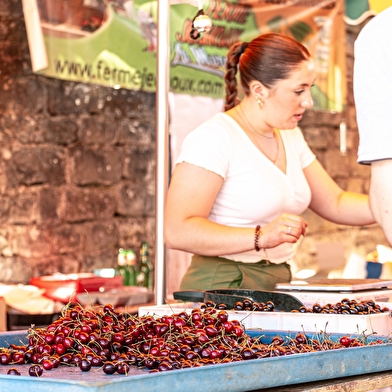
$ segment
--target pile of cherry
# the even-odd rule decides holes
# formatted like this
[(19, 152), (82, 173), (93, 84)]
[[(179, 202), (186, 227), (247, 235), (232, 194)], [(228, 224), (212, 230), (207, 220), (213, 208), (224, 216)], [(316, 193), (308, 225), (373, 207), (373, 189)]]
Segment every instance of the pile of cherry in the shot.
[[(390, 312), (389, 307), (383, 307), (372, 300), (368, 300), (356, 301), (358, 300), (344, 298), (340, 302), (333, 304), (330, 303), (323, 305), (316, 303), (309, 307), (302, 306), (298, 309), (290, 311), (293, 313), (311, 313), (334, 314), (351, 314), (355, 315), (372, 314)], [(275, 305), (271, 300), (265, 303), (261, 302), (256, 302), (246, 298), (245, 300), (236, 302), (232, 309), (238, 311), (271, 312), (275, 311)], [(207, 306), (215, 307), (221, 310), (227, 310), (227, 305), (223, 304), (217, 304), (211, 301), (206, 301)]]
[(290, 339), (277, 336), (268, 343), (263, 343), (261, 338), (248, 335), (239, 321), (229, 319), (228, 312), (210, 304), (204, 304), (188, 313), (184, 311), (156, 318), (152, 315), (138, 316), (118, 311), (110, 304), (97, 308), (84, 308), (78, 303), (69, 303), (62, 311), (61, 317), (45, 328), (30, 328), (28, 332), (28, 343), (24, 345), (11, 345), (6, 348), (0, 348), (0, 365), (12, 365), (7, 374), (20, 375), (17, 365), (30, 364), (29, 371), (30, 376), (41, 376), (44, 372), (60, 366), (78, 367), (82, 371), (88, 371), (94, 368), (101, 369), (106, 374), (127, 374), (133, 366), (156, 372), (214, 364), (288, 355), (308, 352), (386, 343), (380, 340), (369, 342), (366, 337), (342, 337), (338, 340), (333, 340), (325, 334), (319, 334), (314, 338), (308, 338), (303, 332)]

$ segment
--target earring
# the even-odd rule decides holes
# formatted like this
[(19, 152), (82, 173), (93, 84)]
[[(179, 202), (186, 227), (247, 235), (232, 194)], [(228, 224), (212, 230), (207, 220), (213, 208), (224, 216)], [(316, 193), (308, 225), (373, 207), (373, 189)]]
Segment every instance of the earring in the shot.
[(262, 109), (263, 105), (263, 102), (260, 97), (257, 97), (256, 102), (257, 100), (257, 104), (258, 104), (260, 109)]

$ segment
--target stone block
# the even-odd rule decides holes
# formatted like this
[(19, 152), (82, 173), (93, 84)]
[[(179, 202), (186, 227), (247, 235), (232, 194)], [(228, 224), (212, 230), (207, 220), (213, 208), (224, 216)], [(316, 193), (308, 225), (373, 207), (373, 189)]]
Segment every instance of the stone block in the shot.
[(147, 242), (152, 248), (155, 243), (155, 232), (156, 230), (155, 217), (151, 217), (139, 218), (131, 219), (121, 218), (117, 221), (117, 225), (119, 233), (119, 238), (118, 243), (119, 247), (130, 249), (133, 249), (137, 254), (142, 242)]
[(47, 118), (40, 118), (38, 121), (37, 132), (39, 136), (35, 142), (40, 142), (51, 143), (61, 145), (68, 145), (77, 141), (78, 139), (77, 130), (78, 132), (78, 126), (75, 119), (71, 117), (67, 117), (57, 116), (59, 117)]
[(117, 264), (117, 254), (118, 252), (116, 248), (102, 250), (102, 254), (92, 256), (88, 255), (84, 256), (83, 262), (81, 266), (81, 270), (86, 272), (90, 272), (95, 269), (106, 268), (116, 268)]
[(106, 100), (105, 105), (101, 108), (105, 114), (111, 116), (114, 114), (116, 118), (141, 118), (146, 119), (149, 121), (155, 121), (156, 98), (156, 94), (139, 91), (120, 89), (118, 90), (112, 90), (110, 97), (111, 98)]
[(45, 187), (40, 189), (38, 193), (37, 204), (37, 213), (36, 220), (38, 224), (52, 225), (56, 226), (60, 221), (58, 211), (61, 193), (61, 188), (55, 188)]
[(118, 187), (116, 192), (117, 196), (117, 206), (116, 213), (122, 216), (135, 217), (153, 216), (155, 213), (155, 190), (152, 185), (148, 186), (128, 181), (123, 183)]
[(304, 136), (309, 146), (313, 150), (315, 149), (320, 150), (326, 150), (329, 146), (329, 134), (330, 130), (326, 127), (314, 127), (310, 126), (303, 130)]
[(50, 255), (52, 246), (51, 241), (51, 235), (50, 231), (46, 228), (41, 228), (33, 226), (14, 226), (13, 232), (12, 247), (13, 255), (25, 258), (37, 258), (46, 257)]
[(62, 225), (53, 229), (53, 248), (54, 254), (69, 254), (79, 252), (83, 250), (86, 234), (86, 230), (83, 224), (65, 224), (67, 225)]
[(121, 179), (123, 163), (123, 153), (120, 148), (104, 149), (95, 149), (84, 147), (75, 147), (71, 152), (71, 156), (73, 161), (72, 168), (73, 168), (72, 177), (72, 182), (77, 185), (83, 186), (88, 185), (111, 185), (116, 183)]
[(62, 219), (67, 222), (79, 222), (95, 220), (101, 220), (111, 218), (114, 214), (116, 206), (114, 197), (108, 190), (98, 189), (87, 189), (73, 188), (64, 190), (63, 199), (59, 210), (59, 214)]
[(0, 222), (3, 224), (7, 222), (9, 218), (10, 214), (9, 213), (11, 205), (11, 197), (7, 195), (1, 195), (0, 212)]
[(90, 144), (101, 145), (109, 145), (114, 143), (116, 135), (115, 123), (112, 118), (108, 117), (100, 116), (89, 116), (80, 119), (80, 125), (78, 133), (79, 138), (80, 142), (86, 145), (92, 145)]
[(141, 183), (149, 182), (155, 179), (155, 167), (156, 169), (155, 161), (155, 149), (150, 147), (138, 146), (130, 146), (125, 148), (124, 174), (124, 178), (128, 180), (133, 180), (136, 182), (143, 182)]
[(36, 115), (44, 110), (45, 104), (45, 96), (43, 87), (35, 76), (26, 77), (14, 78), (8, 78), (3, 80), (0, 86), (0, 113), (14, 113), (19, 116), (32, 115)]
[(69, 255), (53, 256), (44, 257), (36, 258), (29, 258), (26, 263), (31, 271), (31, 277), (47, 276), (60, 273), (61, 274), (69, 274), (81, 272), (80, 271), (81, 262), (75, 254), (67, 254)]
[(337, 150), (328, 150), (326, 153), (326, 167), (325, 167), (328, 172), (333, 178), (340, 177), (346, 178), (349, 175), (348, 170), (349, 160), (348, 156), (341, 156)]
[(331, 127), (337, 127), (340, 123), (342, 118), (342, 114), (333, 111), (323, 110), (309, 110), (305, 112), (303, 117), (299, 125), (302, 128), (309, 126), (316, 126), (325, 125)]
[(36, 204), (37, 196), (35, 192), (29, 192), (18, 194), (11, 198), (10, 201), (8, 223), (15, 225), (22, 225), (33, 224), (35, 219), (34, 213), (36, 208)]
[(0, 256), (0, 262), (1, 266), (0, 271), (0, 282), (7, 284), (28, 284), (32, 275), (32, 270), (23, 258), (7, 257)]
[(43, 148), (26, 148), (16, 149), (11, 154), (10, 159), (6, 162), (7, 170), (6, 174), (8, 186), (14, 187), (22, 185), (30, 186), (40, 184), (62, 185), (65, 181), (65, 157), (63, 151), (59, 148), (51, 147)]
[(139, 119), (131, 119), (125, 118), (118, 121), (117, 130), (118, 128), (118, 142), (121, 144), (136, 144), (149, 145), (152, 147), (155, 143), (155, 129), (153, 125), (146, 121), (142, 121)]
[(23, 12), (21, 0), (2, 0), (1, 6), (0, 9), (0, 16), (4, 16), (10, 18), (22, 18), (23, 16)]
[(41, 139), (37, 130), (37, 122), (33, 117), (29, 116), (23, 116), (19, 117), (14, 114), (3, 116), (0, 120), (0, 127), (2, 138), (4, 142), (10, 142), (16, 140), (22, 144), (27, 144), (35, 142), (43, 142), (42, 137)]
[(112, 220), (107, 220), (105, 221), (95, 222), (85, 226), (86, 233), (85, 244), (85, 255), (90, 256), (98, 256), (104, 254), (111, 253), (117, 260), (118, 246), (117, 248), (118, 240), (118, 231), (117, 227)]

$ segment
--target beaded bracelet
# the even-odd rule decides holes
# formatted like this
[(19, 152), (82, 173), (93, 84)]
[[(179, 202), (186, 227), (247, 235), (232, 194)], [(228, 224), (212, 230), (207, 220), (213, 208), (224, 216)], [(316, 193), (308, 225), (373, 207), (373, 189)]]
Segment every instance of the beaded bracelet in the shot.
[(254, 243), (254, 247), (257, 252), (259, 252), (261, 249), (259, 245), (259, 241), (260, 237), (263, 233), (260, 225), (257, 225), (255, 229)]

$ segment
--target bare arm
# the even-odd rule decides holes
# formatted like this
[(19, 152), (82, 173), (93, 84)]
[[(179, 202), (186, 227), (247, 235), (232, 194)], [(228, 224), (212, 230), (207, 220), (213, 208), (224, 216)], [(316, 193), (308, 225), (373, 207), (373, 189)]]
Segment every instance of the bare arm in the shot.
[(303, 170), (311, 189), (312, 195), (312, 199), (309, 208), (322, 217), (334, 223), (356, 226), (374, 224), (375, 220), (370, 210), (368, 195), (357, 193), (344, 191), (337, 185), (317, 160)]
[(392, 244), (392, 159), (384, 160), (372, 162), (371, 167), (370, 201), (370, 206), (376, 220), (382, 228), (390, 244)]
[[(254, 234), (255, 228), (244, 228), (223, 226), (209, 220), (208, 217), (215, 200), (223, 183), (223, 178), (217, 174), (202, 168), (186, 163), (182, 163), (177, 165), (172, 177), (166, 200), (164, 233), (166, 245), (171, 248), (209, 256), (215, 256), (225, 254), (240, 253), (254, 249)], [(260, 239), (260, 246), (264, 248), (272, 248), (284, 242), (296, 242), (301, 235), (305, 234), (306, 224), (301, 217), (290, 214), (284, 214), (262, 228), (264, 234)], [(291, 235), (287, 234), (287, 226), (292, 227)]]

